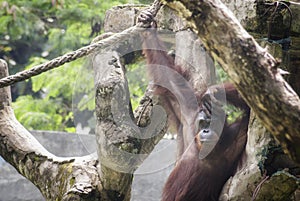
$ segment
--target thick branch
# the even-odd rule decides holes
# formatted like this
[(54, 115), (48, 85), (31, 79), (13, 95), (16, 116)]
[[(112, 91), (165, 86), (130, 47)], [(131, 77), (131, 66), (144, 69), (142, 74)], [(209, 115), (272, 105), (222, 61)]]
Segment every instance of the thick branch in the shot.
[[(3, 158), (17, 169), (19, 173), (26, 177), (38, 187), (47, 200), (72, 200), (78, 200), (83, 197), (87, 198), (91, 196), (99, 196), (100, 189), (98, 179), (98, 175), (96, 167), (97, 161), (90, 156), (75, 158), (63, 158), (57, 157), (47, 151), (15, 118), (12, 108), (10, 106), (10, 91), (8, 87), (1, 89), (0, 98), (0, 153)], [(1, 77), (7, 76), (7, 64), (2, 60), (0, 60), (0, 73)]]
[[(114, 51), (101, 53), (94, 56), (93, 61), (93, 65), (95, 73), (96, 99), (96, 112), (97, 120), (96, 133), (98, 148), (98, 153), (101, 166), (100, 172), (106, 200), (116, 200), (121, 198), (123, 200), (130, 200), (131, 185), (133, 173), (148, 155), (155, 145), (164, 134), (166, 126), (166, 114), (157, 106), (152, 108), (152, 104), (150, 99), (145, 100), (145, 110), (141, 110), (139, 115), (144, 116), (143, 112), (147, 111), (147, 117), (149, 113), (149, 105), (152, 110), (150, 121), (151, 123), (145, 127), (141, 128), (137, 126), (133, 116), (129, 96), (129, 92), (124, 72), (124, 67), (120, 61), (120, 55)], [(137, 123), (141, 125), (142, 122), (140, 118)]]
[(277, 69), (278, 63), (267, 51), (259, 46), (256, 42), (243, 28), (238, 21), (228, 9), (218, 0), (205, 0), (201, 1), (195, 0), (188, 0), (172, 1), (165, 1), (168, 5), (177, 10), (185, 17), (197, 33), (207, 49), (222, 66), (247, 102), (262, 121), (264, 125), (275, 137), (281, 144), (285, 152), (289, 154), (292, 159), (300, 163), (300, 123), (300, 100), (298, 96), (284, 80)]

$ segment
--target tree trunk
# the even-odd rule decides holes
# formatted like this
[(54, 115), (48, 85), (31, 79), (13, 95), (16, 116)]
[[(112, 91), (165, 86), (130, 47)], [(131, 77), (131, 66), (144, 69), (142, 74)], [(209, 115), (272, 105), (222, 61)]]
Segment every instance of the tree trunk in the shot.
[(98, 148), (98, 153), (101, 165), (99, 170), (106, 200), (130, 200), (131, 185), (134, 172), (144, 159), (148, 156), (150, 152), (143, 152), (144, 148), (149, 143), (152, 145), (150, 151), (154, 146), (165, 133), (166, 123), (166, 115), (153, 114), (159, 120), (154, 122), (154, 118), (151, 118), (151, 123), (147, 129), (141, 130), (136, 124), (131, 108), (127, 83), (124, 72), (124, 67), (121, 63), (119, 54), (115, 51), (96, 54), (93, 58), (93, 65), (95, 73), (96, 99), (96, 112), (97, 120), (96, 133)]

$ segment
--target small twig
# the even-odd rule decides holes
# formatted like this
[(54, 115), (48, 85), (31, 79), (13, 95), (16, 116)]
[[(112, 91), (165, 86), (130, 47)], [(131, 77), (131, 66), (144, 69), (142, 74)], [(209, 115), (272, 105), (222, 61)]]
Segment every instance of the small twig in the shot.
[(261, 188), (261, 187), (265, 181), (270, 177), (265, 174), (267, 173), (265, 173), (263, 178), (259, 184), (257, 186), (254, 191), (252, 196), (251, 201), (255, 201), (256, 198)]
[(137, 122), (137, 126), (140, 126), (141, 119), (143, 115), (144, 114), (146, 109), (152, 102), (151, 98), (150, 97), (147, 101), (146, 99), (147, 103), (147, 104), (143, 106), (142, 110), (140, 114)]

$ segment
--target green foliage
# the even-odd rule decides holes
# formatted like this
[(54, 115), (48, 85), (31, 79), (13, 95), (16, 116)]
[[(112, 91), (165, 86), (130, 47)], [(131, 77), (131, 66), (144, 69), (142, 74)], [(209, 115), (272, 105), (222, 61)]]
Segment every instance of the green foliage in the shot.
[(8, 26), (9, 22), (13, 21), (12, 20), (12, 16), (1, 16), (0, 19), (0, 32), (2, 33), (6, 32), (6, 27)]
[(215, 62), (216, 70), (217, 75), (219, 83), (220, 82), (225, 82), (229, 80), (228, 76), (221, 66), (220, 67), (219, 63)]
[(227, 117), (227, 119), (228, 123), (232, 123), (236, 121), (237, 119), (241, 118), (242, 114), (243, 116), (243, 111), (242, 111), (239, 109), (231, 105), (226, 105), (224, 109), (225, 109)]
[[(243, 112), (239, 109), (235, 107), (232, 105), (226, 105), (224, 108), (225, 111), (227, 116), (227, 120), (229, 123), (233, 123), (234, 122), (241, 117), (242, 114), (243, 116)], [(228, 82), (229, 80), (227, 73), (225, 72), (221, 66), (217, 63), (215, 63), (216, 69), (218, 80), (220, 82)]]
[[(7, 0), (0, 3), (0, 57), (9, 61), (11, 74), (22, 70), (27, 69), (73, 50), (77, 49), (90, 43), (91, 24), (92, 20), (104, 20), (105, 11), (113, 6), (128, 3), (139, 3), (135, 1), (120, 0), (116, 1), (86, 0), (68, 0), (60, 1), (38, 0)], [(74, 112), (94, 111), (95, 106), (93, 74), (86, 60), (82, 59), (77, 61), (67, 64), (59, 68), (35, 77), (29, 81), (16, 85), (15, 94), (13, 94), (14, 103), (13, 104), (16, 116), (21, 123), (28, 129), (59, 130), (71, 132), (75, 131), (73, 120), (74, 118)], [(134, 94), (141, 95), (142, 91), (138, 86), (138, 81), (133, 81)]]
[(17, 101), (13, 103), (14, 111), (15, 109), (15, 114), (18, 119), (27, 129), (44, 130), (57, 130), (74, 131), (75, 129), (67, 125), (68, 121), (72, 120), (72, 112), (65, 113), (61, 107), (62, 101), (61, 99), (52, 99), (45, 101), (42, 99), (36, 99), (29, 95), (25, 96), (20, 96)]
[(136, 62), (138, 63), (128, 65), (127, 67), (128, 71), (126, 75), (128, 80), (131, 97), (132, 108), (135, 109), (136, 109), (139, 104), (140, 101), (145, 92), (148, 82), (146, 79), (146, 74), (145, 69), (147, 68), (143, 67), (146, 64), (142, 62)]
[[(22, 111), (22, 107), (15, 107), (17, 118), (29, 128), (34, 129), (45, 129), (69, 131), (75, 131), (73, 124), (73, 113), (75, 109), (81, 111), (88, 110), (93, 111), (95, 108), (94, 92), (93, 71), (86, 68), (86, 66), (82, 60), (78, 60), (66, 64), (59, 68), (32, 78), (32, 88), (33, 92), (38, 92), (42, 94), (40, 99), (36, 99), (31, 103), (27, 103), (29, 105), (38, 103), (39, 107), (25, 107), (27, 109), (27, 114), (37, 115), (43, 114), (45, 118), (34, 118), (30, 121), (30, 125), (27, 121), (23, 121), (27, 116), (25, 111)], [(46, 60), (39, 57), (34, 57), (30, 59), (31, 63), (27, 68), (46, 62)], [(23, 99), (19, 99), (28, 96), (20, 96), (16, 102), (16, 106), (26, 103)], [(54, 119), (58, 118), (58, 121), (50, 122), (44, 120), (49, 118), (50, 119)], [(46, 110), (47, 107), (53, 107), (53, 110)], [(31, 101), (30, 99), (26, 98), (24, 100)], [(32, 113), (32, 111), (36, 111), (36, 113)], [(18, 110), (21, 110), (21, 114)]]

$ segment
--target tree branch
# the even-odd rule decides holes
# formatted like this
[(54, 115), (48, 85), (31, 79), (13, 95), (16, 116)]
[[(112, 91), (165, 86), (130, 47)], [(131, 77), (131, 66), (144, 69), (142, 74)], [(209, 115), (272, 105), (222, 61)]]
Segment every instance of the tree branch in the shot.
[[(0, 154), (4, 159), (17, 169), (17, 171), (36, 185), (40, 190), (45, 198), (49, 200), (69, 200), (73, 199), (78, 200), (82, 197), (99, 196), (99, 191), (101, 188), (98, 181), (99, 180), (96, 166), (97, 162), (94, 155), (75, 158), (69, 158), (57, 157), (46, 150), (15, 118), (11, 105), (10, 92), (10, 87), (0, 89)], [(0, 60), (0, 76), (4, 77), (8, 75), (7, 64), (2, 60)]]
[[(150, 97), (146, 98), (142, 104), (141, 110), (136, 113), (142, 116), (138, 121), (139, 125), (145, 126), (143, 128), (137, 126), (132, 111), (128, 87), (124, 67), (120, 61), (120, 56), (118, 52), (114, 51), (105, 51), (107, 52), (97, 54), (92, 58), (95, 75), (96, 101), (96, 115), (97, 119), (96, 134), (99, 158), (101, 165), (100, 173), (105, 195), (105, 199), (112, 200), (129, 200), (130, 196), (133, 173), (150, 153), (154, 147), (166, 132), (166, 115), (163, 110), (158, 106), (153, 106)], [(145, 123), (144, 118), (150, 116), (150, 120)]]
[(300, 100), (298, 96), (285, 81), (280, 74), (277, 67), (278, 63), (266, 50), (259, 46), (255, 40), (247, 33), (230, 11), (224, 5), (220, 0), (205, 0), (201, 1), (195, 0), (182, 0), (178, 1), (172, 0), (168, 1), (162, 1), (176, 10), (187, 20), (201, 39), (207, 49), (216, 61), (220, 63), (223, 68), (228, 74), (245, 100), (262, 121), (264, 125), (280, 143), (285, 152), (294, 160), (299, 164), (300, 162), (300, 123)]

